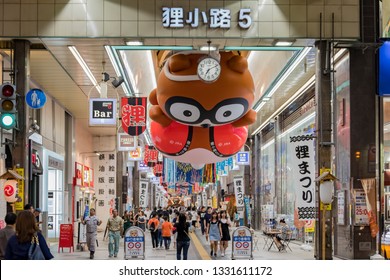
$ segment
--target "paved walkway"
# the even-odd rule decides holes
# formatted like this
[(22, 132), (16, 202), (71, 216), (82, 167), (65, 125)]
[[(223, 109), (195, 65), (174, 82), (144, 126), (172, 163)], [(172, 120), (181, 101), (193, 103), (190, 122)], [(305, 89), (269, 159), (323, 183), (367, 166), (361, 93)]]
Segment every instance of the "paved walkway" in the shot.
[[(291, 252), (288, 248), (286, 251), (280, 252), (273, 245), (269, 251), (268, 249), (269, 245), (265, 247), (266, 237), (259, 231), (255, 231), (254, 236), (254, 249), (253, 254), (254, 260), (314, 260), (314, 248), (310, 251), (302, 249), (302, 243), (294, 240), (290, 242)], [(188, 255), (188, 259), (193, 260), (210, 260), (214, 259), (221, 260), (231, 260), (231, 241), (225, 255), (226, 256), (221, 257), (219, 251), (216, 258), (209, 255), (210, 249), (209, 243), (201, 233), (200, 229), (196, 229), (195, 233), (191, 234), (192, 240)], [(150, 234), (147, 230), (145, 241), (146, 246), (145, 251), (145, 260), (176, 260), (176, 249), (173, 248), (173, 241), (170, 250), (160, 249), (152, 249)], [(75, 252), (69, 252), (68, 248), (63, 249), (63, 252), (58, 252), (58, 242), (50, 242), (51, 251), (56, 260), (72, 260), (79, 259), (84, 260), (89, 259), (89, 252), (86, 248), (82, 251), (76, 248), (76, 242), (75, 244)], [(103, 240), (103, 232), (98, 233), (98, 241), (99, 245), (96, 249), (95, 255), (95, 259), (102, 260), (106, 259), (111, 260), (124, 259), (124, 240), (120, 238), (120, 250), (117, 258), (108, 258), (108, 239)]]

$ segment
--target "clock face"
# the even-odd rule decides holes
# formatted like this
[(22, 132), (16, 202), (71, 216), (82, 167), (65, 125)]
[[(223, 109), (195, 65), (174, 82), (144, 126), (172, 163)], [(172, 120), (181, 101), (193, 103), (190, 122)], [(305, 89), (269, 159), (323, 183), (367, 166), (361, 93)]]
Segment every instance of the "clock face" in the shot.
[(219, 77), (221, 72), (221, 66), (217, 60), (213, 58), (209, 57), (206, 57), (201, 60), (198, 65), (197, 72), (200, 79), (206, 82), (212, 82), (216, 81)]

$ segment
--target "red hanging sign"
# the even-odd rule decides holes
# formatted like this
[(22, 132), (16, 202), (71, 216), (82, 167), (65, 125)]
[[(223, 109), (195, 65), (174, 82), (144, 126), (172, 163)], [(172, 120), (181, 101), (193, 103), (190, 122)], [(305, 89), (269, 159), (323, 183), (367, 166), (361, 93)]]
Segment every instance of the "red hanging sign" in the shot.
[(153, 168), (153, 172), (156, 177), (161, 177), (162, 175), (163, 165), (162, 161), (157, 161), (157, 163)]
[(147, 97), (122, 97), (121, 104), (121, 113), (122, 127), (125, 132), (132, 136), (136, 136), (141, 135), (145, 131), (146, 127), (147, 113), (146, 109), (147, 105)]
[(158, 156), (158, 150), (153, 146), (145, 145), (144, 154), (144, 160), (145, 164), (149, 167), (153, 167), (157, 164)]

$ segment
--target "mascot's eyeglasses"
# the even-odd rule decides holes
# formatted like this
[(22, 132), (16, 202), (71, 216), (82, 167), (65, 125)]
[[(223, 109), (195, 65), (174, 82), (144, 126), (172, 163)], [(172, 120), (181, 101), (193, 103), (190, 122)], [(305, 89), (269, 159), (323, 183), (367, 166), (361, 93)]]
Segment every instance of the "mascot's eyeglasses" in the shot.
[(191, 98), (176, 96), (168, 99), (165, 104), (165, 109), (171, 118), (181, 123), (192, 125), (212, 124), (216, 125), (220, 125), (233, 122), (241, 117), (246, 113), (249, 106), (248, 101), (243, 98), (233, 98), (224, 100), (215, 105), (211, 110), (207, 110), (197, 101)]

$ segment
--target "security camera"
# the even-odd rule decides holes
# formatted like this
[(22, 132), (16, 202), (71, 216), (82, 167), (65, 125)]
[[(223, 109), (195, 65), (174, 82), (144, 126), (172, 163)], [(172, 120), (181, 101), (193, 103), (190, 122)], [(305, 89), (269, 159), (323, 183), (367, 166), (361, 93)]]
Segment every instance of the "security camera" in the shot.
[(124, 81), (123, 77), (119, 76), (119, 77), (113, 79), (112, 84), (114, 88), (118, 88)]

